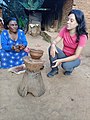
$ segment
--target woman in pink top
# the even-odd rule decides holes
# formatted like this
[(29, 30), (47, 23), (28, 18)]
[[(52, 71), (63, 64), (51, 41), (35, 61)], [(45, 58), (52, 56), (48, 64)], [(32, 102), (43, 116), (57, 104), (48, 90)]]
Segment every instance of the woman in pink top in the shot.
[[(83, 49), (86, 44), (87, 39), (88, 37), (88, 33), (86, 31), (86, 25), (84, 15), (82, 11), (80, 10), (73, 9), (73, 11), (72, 9), (68, 15), (67, 25), (62, 28), (59, 33), (55, 40), (53, 41), (49, 49), (49, 54), (50, 64), (52, 69), (47, 75), (48, 77), (52, 77), (57, 74), (58, 74), (58, 66), (61, 65), (61, 67), (65, 70), (64, 75), (70, 75), (74, 69), (74, 68), (79, 66), (81, 61), (80, 59), (80, 55)], [(63, 48), (62, 50), (57, 47), (56, 45), (59, 41), (63, 40)]]

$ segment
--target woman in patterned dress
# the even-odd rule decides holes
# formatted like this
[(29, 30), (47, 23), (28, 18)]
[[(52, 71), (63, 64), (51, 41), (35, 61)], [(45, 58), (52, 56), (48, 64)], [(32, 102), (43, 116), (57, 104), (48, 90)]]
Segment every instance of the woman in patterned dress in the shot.
[(16, 18), (9, 18), (7, 23), (7, 27), (8, 29), (3, 30), (1, 34), (1, 44), (2, 48), (0, 50), (0, 57), (1, 65), (0, 67), (3, 68), (9, 68), (20, 65), (24, 63), (23, 58), (23, 57), (28, 55), (28, 53), (24, 51), (25, 47), (26, 49), (27, 43), (26, 37), (24, 33), (21, 29), (18, 29), (18, 26)]

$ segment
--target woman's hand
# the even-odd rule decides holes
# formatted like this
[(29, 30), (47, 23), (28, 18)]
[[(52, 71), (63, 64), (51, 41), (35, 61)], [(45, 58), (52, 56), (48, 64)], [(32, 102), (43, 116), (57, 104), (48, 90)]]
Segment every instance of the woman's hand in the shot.
[(26, 47), (22, 44), (20, 44), (19, 47), (20, 50), (24, 50), (25, 48)]
[(62, 59), (58, 59), (52, 62), (56, 64), (55, 65), (51, 67), (53, 68), (58, 66), (62, 63), (61, 60)]
[(53, 57), (55, 57), (55, 52), (58, 53), (58, 52), (55, 45), (53, 44), (52, 43), (50, 51), (50, 55)]
[(16, 51), (16, 52), (20, 52), (19, 46), (12, 46), (12, 49)]

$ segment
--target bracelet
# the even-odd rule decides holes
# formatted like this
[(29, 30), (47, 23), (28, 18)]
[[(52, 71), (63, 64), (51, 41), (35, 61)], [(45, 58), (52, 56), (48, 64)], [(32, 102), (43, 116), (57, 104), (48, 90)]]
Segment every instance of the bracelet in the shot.
[(54, 41), (50, 44), (53, 45), (53, 44), (56, 45), (56, 42)]

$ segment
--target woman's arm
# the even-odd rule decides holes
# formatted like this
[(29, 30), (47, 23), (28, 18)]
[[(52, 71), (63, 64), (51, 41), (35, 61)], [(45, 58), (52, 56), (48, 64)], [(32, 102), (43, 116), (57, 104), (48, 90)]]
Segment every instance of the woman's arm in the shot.
[(55, 45), (59, 42), (61, 41), (59, 40), (63, 39), (59, 36), (58, 36), (55, 38), (56, 39), (51, 42), (51, 45), (55, 44), (53, 45)]
[(1, 41), (2, 49), (7, 50), (5, 51), (10, 51), (12, 49), (12, 45), (8, 44), (8, 35), (6, 31), (4, 30), (1, 35)]
[(58, 42), (62, 40), (63, 39), (59, 36), (58, 35), (54, 41), (53, 40), (51, 44), (50, 55), (53, 57), (55, 57), (55, 52), (59, 53), (58, 52), (56, 48), (56, 45)]
[(27, 44), (27, 42), (25, 34), (26, 33), (22, 32), (24, 31), (19, 29), (19, 37), (22, 37), (20, 38), (21, 44), (19, 44), (19, 50), (24, 50), (26, 48)]
[(64, 26), (60, 31), (58, 34), (58, 35), (54, 41), (52, 41), (51, 46), (50, 55), (53, 57), (55, 57), (55, 52), (57, 52), (58, 54), (56, 47), (55, 47), (57, 43), (61, 41), (62, 39), (63, 41), (64, 34), (66, 31), (66, 26)]

